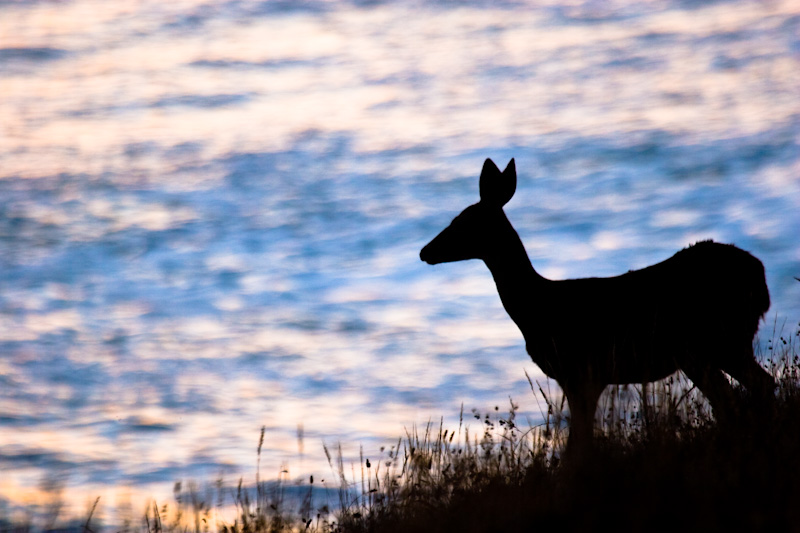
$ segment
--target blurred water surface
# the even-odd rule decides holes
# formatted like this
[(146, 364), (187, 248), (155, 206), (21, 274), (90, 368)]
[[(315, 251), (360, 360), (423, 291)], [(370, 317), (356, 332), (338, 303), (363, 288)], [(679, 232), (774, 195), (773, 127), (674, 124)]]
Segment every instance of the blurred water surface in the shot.
[[(0, 497), (8, 509), (35, 501), (43, 479), (57, 480), (78, 505), (99, 494), (108, 508), (134, 495), (163, 495), (177, 479), (234, 479), (252, 474), (259, 428), (266, 425), (261, 477), (271, 477), (288, 464), (291, 476), (328, 471), (320, 443), (343, 441), (346, 453), (373, 452), (416, 422), (457, 418), (459, 409), (505, 407), (511, 395), (534, 424), (541, 414), (523, 373), (542, 376), (526, 355), (521, 336), (502, 309), (487, 269), (476, 262), (430, 267), (419, 262), (418, 250), (462, 209), (477, 200), (477, 176), (484, 158), (493, 157), (501, 167), (515, 156), (519, 173), (518, 193), (506, 208), (540, 273), (553, 278), (613, 275), (657, 262), (701, 238), (736, 243), (765, 262), (773, 303), (763, 335), (785, 322), (790, 333), (800, 315), (800, 214), (800, 6), (794, 1), (435, 2), (279, 1), (101, 1), (0, 2), (0, 469)], [(298, 451), (297, 424), (303, 424), (304, 446)]]

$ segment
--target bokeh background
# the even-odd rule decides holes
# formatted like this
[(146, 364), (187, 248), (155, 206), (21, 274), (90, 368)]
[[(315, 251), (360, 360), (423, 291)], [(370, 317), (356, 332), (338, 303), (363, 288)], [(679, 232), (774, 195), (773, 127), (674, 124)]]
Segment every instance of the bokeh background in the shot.
[(545, 382), (525, 353), (523, 339), (503, 310), (488, 271), (477, 261), (429, 267), (418, 260), (419, 249), (478, 195), (477, 175), (486, 156), (503, 166), (515, 156), (520, 179), (516, 195), (506, 208), (539, 272), (552, 279), (612, 275), (657, 262), (699, 239), (732, 242), (762, 259), (774, 303), (761, 330), (762, 343), (776, 331), (791, 335), (800, 314), (800, 140), (800, 5), (795, 1), (592, 0), (462, 1), (81, 0), (0, 3), (0, 513), (35, 504), (58, 487), (77, 510), (101, 495), (100, 514), (171, 492), (174, 481), (252, 478), (260, 427), (266, 428), (261, 478), (330, 473), (321, 445), (341, 443), (346, 456), (375, 455), (414, 424), (458, 422), (459, 411), (505, 409), (511, 396), (532, 425), (542, 417), (524, 374)]

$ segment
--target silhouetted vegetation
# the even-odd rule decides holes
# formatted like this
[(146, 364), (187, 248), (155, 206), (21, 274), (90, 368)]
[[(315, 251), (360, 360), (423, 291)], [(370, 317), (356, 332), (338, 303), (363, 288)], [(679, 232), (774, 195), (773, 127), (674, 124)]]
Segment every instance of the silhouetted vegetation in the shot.
[[(680, 374), (648, 386), (620, 386), (607, 389), (597, 413), (594, 446), (582, 456), (562, 455), (568, 435), (568, 409), (561, 396), (531, 381), (532, 390), (547, 399), (543, 425), (530, 428), (519, 423), (515, 403), (487, 412), (463, 413), (458, 428), (446, 428), (440, 423), (409, 429), (401, 439), (374, 456), (361, 456), (359, 465), (345, 464), (340, 448), (325, 450), (335, 482), (322, 483), (310, 476), (301, 484), (284, 479), (261, 481), (257, 466), (254, 484), (241, 481), (233, 490), (219, 483), (202, 491), (193, 484), (176, 483), (174, 503), (151, 502), (140, 519), (130, 519), (112, 529), (93, 520), (94, 506), (86, 517), (55, 529), (56, 515), (39, 524), (33, 518), (23, 523), (0, 522), (1, 531), (35, 531), (46, 528), (62, 531), (137, 531), (160, 532), (197, 531), (247, 532), (288, 531), (344, 532), (445, 531), (529, 531), (541, 528), (594, 530), (605, 526), (625, 530), (797, 530), (800, 523), (800, 453), (800, 329), (792, 335), (772, 340), (761, 358), (779, 386), (774, 404), (757, 407), (741, 388), (735, 417), (715, 422), (705, 398)], [(263, 431), (257, 450), (260, 459)]]

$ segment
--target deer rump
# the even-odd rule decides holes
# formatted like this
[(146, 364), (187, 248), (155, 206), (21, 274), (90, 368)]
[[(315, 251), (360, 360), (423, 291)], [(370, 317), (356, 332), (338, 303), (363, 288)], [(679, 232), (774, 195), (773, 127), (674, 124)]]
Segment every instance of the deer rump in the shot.
[(549, 376), (560, 382), (586, 381), (619, 384), (654, 381), (666, 377), (679, 369), (721, 369), (735, 375), (742, 361), (752, 361), (752, 341), (759, 323), (770, 304), (763, 264), (750, 254), (732, 245), (703, 241), (678, 252), (663, 262), (611, 278), (590, 278), (550, 281), (536, 288), (530, 302), (531, 308), (522, 312), (527, 318), (518, 322), (531, 358)]

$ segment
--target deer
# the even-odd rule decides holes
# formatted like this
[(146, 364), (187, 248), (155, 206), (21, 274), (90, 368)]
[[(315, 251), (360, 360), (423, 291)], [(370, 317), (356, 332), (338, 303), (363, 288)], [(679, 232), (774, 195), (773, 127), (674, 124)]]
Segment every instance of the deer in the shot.
[(430, 265), (478, 258), (484, 262), (494, 279), (502, 305), (521, 332), (532, 361), (561, 387), (569, 408), (569, 435), (566, 450), (592, 448), (595, 413), (600, 395), (608, 385), (652, 383), (681, 370), (706, 397), (717, 420), (735, 402), (735, 390), (725, 375), (735, 378), (755, 398), (774, 399), (775, 380), (755, 359), (752, 340), (771, 303), (762, 262), (745, 250), (710, 240), (697, 242), (659, 263), (613, 277), (549, 280), (535, 271), (519, 236), (502, 209), (515, 193), (518, 175), (513, 157), (502, 173), (491, 159), (485, 160), (479, 179), (480, 201), (466, 208), (420, 252), (420, 259)]

